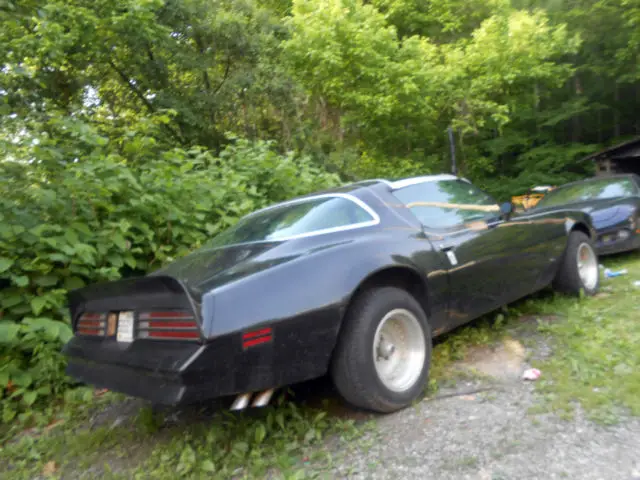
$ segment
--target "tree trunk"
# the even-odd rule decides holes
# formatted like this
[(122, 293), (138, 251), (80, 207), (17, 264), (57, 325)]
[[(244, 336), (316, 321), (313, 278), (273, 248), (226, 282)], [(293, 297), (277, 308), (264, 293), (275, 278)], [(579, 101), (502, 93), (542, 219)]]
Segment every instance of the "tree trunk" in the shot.
[(614, 88), (614, 137), (619, 137), (621, 134), (620, 118), (619, 105), (620, 98), (619, 97), (619, 87), (616, 81)]
[(536, 127), (536, 132), (539, 136), (540, 132), (539, 115), (540, 97), (539, 86), (537, 82), (534, 85), (534, 110), (535, 114), (534, 115)]
[[(573, 115), (572, 124), (572, 134), (571, 138), (573, 143), (579, 143), (581, 136), (581, 121), (580, 114)], [(578, 98), (582, 93), (582, 89), (579, 78), (577, 75), (574, 78), (574, 93)]]

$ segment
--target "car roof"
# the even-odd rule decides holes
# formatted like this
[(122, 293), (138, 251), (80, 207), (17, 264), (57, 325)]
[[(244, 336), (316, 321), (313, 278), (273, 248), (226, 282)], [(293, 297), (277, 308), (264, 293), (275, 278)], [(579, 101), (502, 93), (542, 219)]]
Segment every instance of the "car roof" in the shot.
[(590, 177), (563, 184), (556, 187), (557, 189), (568, 186), (575, 185), (583, 183), (589, 183), (593, 181), (604, 180), (612, 180), (626, 178), (633, 178), (640, 179), (640, 176), (634, 173), (619, 173), (617, 174), (613, 174), (605, 175)]
[(320, 196), (334, 195), (339, 196), (349, 196), (354, 197), (361, 202), (361, 194), (365, 191), (369, 191), (373, 187), (377, 187), (383, 185), (392, 191), (425, 182), (448, 180), (461, 180), (469, 182), (467, 179), (450, 174), (435, 174), (420, 176), (408, 177), (396, 180), (390, 180), (378, 178), (359, 181), (332, 188), (317, 191), (304, 195), (295, 197), (281, 202), (275, 203), (264, 208), (255, 211), (250, 215), (280, 206), (305, 200)]
[(452, 174), (435, 174), (420, 176), (408, 177), (395, 180), (391, 180), (378, 178), (374, 179), (368, 179), (347, 184), (342, 186), (315, 192), (300, 198), (324, 194), (339, 193), (354, 193), (360, 189), (364, 189), (382, 184), (387, 186), (392, 190), (396, 190), (420, 183), (435, 181), (450, 180), (455, 180), (457, 179), (469, 182), (467, 179), (456, 176)]

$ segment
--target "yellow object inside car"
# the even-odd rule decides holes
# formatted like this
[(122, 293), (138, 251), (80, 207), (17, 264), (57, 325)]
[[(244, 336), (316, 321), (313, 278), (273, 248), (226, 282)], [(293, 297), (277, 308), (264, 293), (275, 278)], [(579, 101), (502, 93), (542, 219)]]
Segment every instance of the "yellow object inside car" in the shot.
[(544, 196), (548, 192), (554, 189), (556, 187), (547, 186), (542, 187), (535, 187), (529, 190), (526, 194), (517, 196), (513, 196), (511, 200), (513, 204), (517, 207), (521, 207), (526, 210), (535, 206)]

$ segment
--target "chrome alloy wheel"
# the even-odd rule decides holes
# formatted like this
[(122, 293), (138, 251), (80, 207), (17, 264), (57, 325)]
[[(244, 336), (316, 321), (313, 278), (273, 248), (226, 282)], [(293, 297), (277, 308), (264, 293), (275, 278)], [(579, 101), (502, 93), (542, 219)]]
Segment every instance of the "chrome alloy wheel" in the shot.
[(599, 274), (597, 258), (593, 249), (588, 243), (581, 243), (577, 249), (577, 263), (579, 276), (583, 284), (587, 289), (591, 290), (595, 288), (597, 284)]
[(394, 309), (386, 314), (378, 326), (374, 335), (373, 354), (374, 365), (378, 376), (385, 387), (394, 392), (402, 392), (411, 388), (419, 378), (424, 368), (426, 353), (426, 345), (423, 330), (416, 316), (407, 309)]

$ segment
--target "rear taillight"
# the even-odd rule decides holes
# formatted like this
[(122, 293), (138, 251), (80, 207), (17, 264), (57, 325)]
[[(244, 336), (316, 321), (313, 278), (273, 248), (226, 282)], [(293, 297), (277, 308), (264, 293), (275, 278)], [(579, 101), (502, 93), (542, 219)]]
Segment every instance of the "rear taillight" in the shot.
[(76, 328), (76, 334), (88, 336), (105, 336), (105, 324), (107, 315), (103, 313), (84, 313), (79, 317)]
[(138, 317), (138, 338), (143, 338), (173, 340), (196, 340), (200, 338), (200, 332), (194, 317), (191, 313), (182, 311), (153, 311), (153, 312), (141, 312)]

